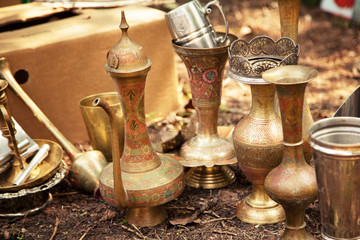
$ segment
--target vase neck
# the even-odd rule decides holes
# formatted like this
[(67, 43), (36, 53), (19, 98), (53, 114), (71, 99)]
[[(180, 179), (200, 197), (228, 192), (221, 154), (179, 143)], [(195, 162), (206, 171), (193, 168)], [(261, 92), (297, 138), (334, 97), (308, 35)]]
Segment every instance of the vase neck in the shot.
[(297, 45), (298, 41), (298, 29), (299, 13), (301, 0), (278, 0), (279, 11), (281, 30), (281, 36), (284, 37), (288, 37), (292, 39)]
[(282, 121), (282, 125), (284, 137), (284, 142), (292, 144), (297, 143), (302, 141), (302, 119), (304, 98), (305, 90), (307, 83), (300, 83), (302, 84), (284, 85), (276, 85), (277, 94), (278, 94), (281, 115)]
[(252, 103), (251, 109), (249, 114), (252, 118), (265, 119), (275, 119), (277, 116), (275, 110), (275, 102), (274, 104), (275, 96), (275, 89), (273, 85), (267, 84), (265, 85), (251, 85)]
[(144, 99), (145, 81), (146, 75), (123, 79), (116, 79), (115, 83), (116, 83), (118, 90), (120, 94), (122, 109), (125, 121), (125, 127), (124, 131), (125, 133), (123, 154), (121, 160), (122, 171), (127, 172), (142, 172), (149, 171), (159, 166), (161, 162), (150, 141), (146, 124), (144, 106)]

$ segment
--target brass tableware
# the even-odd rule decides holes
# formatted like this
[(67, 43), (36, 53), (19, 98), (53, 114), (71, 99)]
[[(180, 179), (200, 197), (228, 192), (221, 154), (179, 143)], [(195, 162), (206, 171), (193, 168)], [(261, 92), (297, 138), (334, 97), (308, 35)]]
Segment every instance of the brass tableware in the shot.
[(317, 71), (312, 68), (304, 66), (282, 66), (265, 71), (262, 75), (264, 80), (274, 85), (279, 99), (282, 123), (284, 152), (281, 164), (270, 172), (265, 179), (265, 190), (272, 199), (282, 205), (285, 211), (286, 219), (285, 226), (285, 230), (280, 239), (313, 239), (305, 230), (306, 225), (304, 221), (305, 211), (308, 205), (317, 199), (316, 177), (314, 168), (307, 164), (304, 158), (303, 150), (302, 127), (302, 115), (305, 89), (308, 82), (317, 76)]
[(231, 78), (241, 83), (249, 84), (251, 88), (252, 98), (252, 104), (250, 113), (237, 123), (232, 135), (235, 151), (238, 161), (239, 166), (245, 175), (252, 183), (252, 192), (245, 199), (241, 200), (237, 206), (236, 213), (237, 217), (242, 221), (254, 224), (263, 224), (279, 222), (285, 220), (285, 215), (281, 205), (273, 201), (266, 193), (264, 189), (264, 182), (267, 175), (271, 170), (279, 165), (281, 161), (283, 152), (283, 146), (282, 142), (283, 138), (281, 120), (275, 109), (275, 90), (273, 86), (262, 79), (261, 74), (268, 69), (284, 65), (296, 65), (299, 54), (299, 46), (294, 43), (290, 38), (281, 38), (275, 41), (266, 36), (258, 36), (248, 42), (241, 39), (234, 41), (230, 47), (229, 52), (229, 68), (227, 75)]
[[(48, 180), (39, 183), (33, 187), (26, 187), (22, 185), (21, 189), (13, 192), (8, 192), (0, 193), (0, 218), (13, 218), (26, 217), (37, 213), (42, 210), (49, 205), (52, 201), (51, 189), (61, 182), (66, 176), (68, 167), (64, 161), (61, 161), (60, 165), (57, 171), (50, 176)], [(61, 155), (55, 156), (55, 159), (62, 158), (62, 152), (61, 147), (57, 143), (53, 142), (51, 143), (51, 147), (54, 143), (60, 151)], [(45, 140), (43, 140), (37, 140), (41, 142)], [(45, 143), (49, 143), (47, 140)]]
[[(301, 0), (278, 0), (279, 13), (280, 19), (281, 37), (288, 37), (292, 39), (298, 45), (298, 29), (299, 15)], [(313, 118), (308, 104), (307, 104), (306, 97), (304, 98), (303, 113), (303, 130), (302, 134), (304, 142), (303, 145), (304, 156), (307, 163), (310, 163), (312, 157), (311, 148), (308, 139), (309, 135), (308, 131), (310, 127), (313, 123)]]
[(96, 98), (101, 98), (108, 102), (114, 112), (117, 123), (118, 136), (120, 152), (122, 153), (123, 148), (124, 130), (124, 120), (121, 108), (120, 100), (117, 92), (105, 92), (91, 95), (81, 99), (79, 103), (81, 111), (85, 124), (90, 141), (93, 149), (101, 151), (104, 155), (106, 159), (110, 162), (112, 161), (111, 134), (111, 129), (108, 117), (102, 108), (91, 105)]
[[(187, 185), (198, 188), (210, 189), (223, 187), (228, 185), (235, 181), (235, 175), (231, 169), (225, 165), (236, 163), (236, 160), (232, 143), (226, 139), (219, 136), (217, 128), (218, 116), (218, 111), (221, 101), (221, 94), (223, 74), (224, 69), (228, 56), (227, 52), (230, 45), (236, 38), (234, 35), (229, 34), (227, 39), (224, 44), (214, 48), (190, 48), (177, 45), (173, 42), (173, 47), (184, 63), (188, 71), (191, 88), (192, 98), (192, 103), (196, 110), (198, 121), (197, 135), (184, 143), (181, 147), (179, 155), (183, 160), (181, 162), (183, 166), (192, 168), (186, 173), (185, 181)], [(207, 169), (214, 167), (216, 169)]]
[(24, 183), (17, 185), (13, 185), (14, 180), (8, 177), (11, 175), (11, 171), (8, 171), (0, 175), (0, 192), (12, 192), (19, 191), (22, 189), (31, 188), (42, 184), (54, 175), (55, 171), (56, 173), (61, 165), (63, 153), (62, 149), (59, 144), (49, 140), (39, 139), (33, 139), (40, 147), (44, 144), (50, 145), (49, 155), (45, 158), (39, 166), (37, 166), (38, 170), (37, 169), (38, 174), (33, 178), (28, 179)]
[(6, 80), (9, 84), (11, 88), (29, 108), (37, 119), (46, 127), (61, 145), (72, 161), (72, 164), (70, 170), (70, 177), (75, 186), (89, 193), (93, 193), (98, 187), (99, 183), (98, 179), (101, 171), (107, 163), (107, 162), (103, 154), (99, 151), (94, 150), (86, 152), (80, 152), (73, 144), (69, 142), (32, 100), (19, 85), (13, 76), (9, 68), (9, 64), (5, 58), (0, 58), (0, 77)]
[(318, 194), (321, 218), (321, 229), (323, 239), (360, 239), (360, 136), (360, 119), (353, 117), (338, 117), (332, 118), (322, 119), (311, 126), (309, 134), (310, 136), (309, 140), (311, 145), (314, 159), (318, 190)]
[(109, 51), (105, 68), (116, 84), (121, 101), (125, 122), (125, 137), (122, 158), (120, 155), (116, 121), (110, 107), (104, 100), (96, 99), (93, 105), (102, 107), (109, 116), (112, 129), (113, 162), (104, 168), (100, 176), (100, 192), (102, 197), (107, 203), (121, 209), (126, 208), (126, 219), (128, 223), (140, 226), (154, 226), (160, 224), (168, 216), (163, 204), (175, 198), (181, 194), (184, 188), (183, 166), (175, 159), (162, 154), (157, 154), (153, 148), (149, 138), (145, 119), (144, 104), (144, 93), (146, 77), (151, 67), (151, 61), (145, 55), (141, 46), (129, 39), (127, 32), (129, 28), (123, 10), (120, 27), (122, 34), (120, 41), (112, 47)]

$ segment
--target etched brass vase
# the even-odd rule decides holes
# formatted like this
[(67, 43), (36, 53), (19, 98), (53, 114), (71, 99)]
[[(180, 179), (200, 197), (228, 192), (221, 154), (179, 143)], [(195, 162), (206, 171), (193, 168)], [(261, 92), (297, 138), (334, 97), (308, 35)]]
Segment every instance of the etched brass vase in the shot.
[[(298, 45), (298, 29), (299, 15), (301, 0), (278, 0), (279, 14), (280, 18), (281, 36), (284, 37), (288, 37), (292, 39)], [(310, 163), (312, 156), (311, 148), (308, 140), (309, 136), (309, 129), (314, 122), (311, 113), (310, 109), (305, 96), (304, 100), (303, 111), (303, 129), (302, 134), (304, 142), (303, 145), (304, 156), (307, 163)]]
[(180, 162), (184, 165), (183, 166), (192, 168), (186, 173), (185, 180), (186, 184), (192, 187), (210, 189), (223, 187), (235, 181), (235, 173), (226, 165), (236, 163), (236, 160), (232, 143), (226, 139), (219, 136), (217, 128), (219, 107), (221, 103), (221, 94), (223, 74), (224, 68), (228, 58), (228, 49), (230, 45), (237, 37), (229, 34), (227, 39), (224, 44), (220, 44), (219, 47), (211, 48), (191, 48), (178, 45), (173, 42), (173, 47), (184, 63), (188, 72), (191, 87), (192, 99), (192, 103), (196, 110), (198, 121), (197, 135), (184, 143), (181, 148), (179, 156), (184, 160)]
[(151, 66), (151, 61), (144, 54), (142, 47), (129, 39), (127, 34), (128, 26), (123, 12), (120, 26), (122, 36), (119, 42), (113, 46), (109, 52), (105, 68), (116, 84), (121, 101), (125, 122), (125, 131), (124, 148), (122, 158), (120, 155), (115, 117), (108, 104), (104, 104), (105, 100), (96, 99), (94, 104), (104, 108), (110, 117), (112, 128), (113, 162), (104, 168), (99, 178), (101, 194), (105, 201), (119, 208), (127, 208), (126, 218), (129, 223), (139, 226), (154, 226), (160, 223), (168, 216), (163, 204), (175, 198), (181, 194), (184, 188), (183, 166), (175, 159), (155, 152), (150, 141), (145, 120), (144, 103), (144, 92), (146, 76)]
[(312, 237), (306, 233), (304, 219), (306, 207), (317, 198), (317, 193), (316, 178), (314, 168), (307, 164), (304, 158), (303, 150), (302, 129), (302, 114), (305, 89), (308, 82), (317, 76), (317, 71), (312, 68), (303, 66), (283, 66), (268, 70), (262, 74), (263, 79), (275, 86), (278, 95), (280, 107), (284, 141), (283, 140), (284, 150), (283, 158), (281, 164), (270, 172), (265, 180), (265, 190), (272, 199), (282, 205), (285, 211), (286, 219), (286, 228), (280, 239), (287, 239), (291, 240), (302, 239), (312, 239)]
[(230, 78), (242, 83), (249, 84), (251, 88), (252, 102), (250, 113), (241, 120), (236, 126), (233, 132), (233, 142), (239, 166), (245, 175), (252, 183), (252, 190), (251, 194), (239, 202), (237, 207), (236, 214), (238, 218), (242, 221), (254, 224), (263, 224), (280, 222), (286, 218), (282, 207), (268, 196), (264, 189), (264, 182), (267, 175), (271, 170), (279, 165), (281, 161), (283, 152), (283, 137), (280, 117), (275, 110), (275, 90), (273, 86), (266, 82), (261, 77), (261, 73), (268, 69), (289, 64), (297, 64), (299, 52), (298, 46), (289, 38), (281, 38), (275, 42), (270, 38), (266, 36), (257, 36), (249, 42), (240, 39), (233, 42), (229, 50), (230, 60), (230, 66), (227, 73)]

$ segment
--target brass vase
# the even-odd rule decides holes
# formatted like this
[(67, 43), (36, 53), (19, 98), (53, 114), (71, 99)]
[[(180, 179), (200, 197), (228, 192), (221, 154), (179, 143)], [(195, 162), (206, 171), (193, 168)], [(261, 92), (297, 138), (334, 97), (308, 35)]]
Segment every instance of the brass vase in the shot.
[[(284, 37), (288, 37), (292, 39), (298, 45), (298, 29), (299, 15), (301, 0), (278, 0), (278, 3), (280, 20), (281, 36)], [(304, 98), (303, 113), (303, 129), (302, 134), (304, 142), (303, 145), (304, 156), (307, 163), (310, 163), (312, 156), (311, 148), (308, 140), (309, 138), (309, 129), (314, 122), (311, 113), (309, 106), (307, 103), (306, 98)]]
[(184, 63), (188, 72), (190, 82), (192, 97), (192, 103), (196, 110), (198, 124), (197, 135), (184, 143), (181, 147), (179, 155), (184, 160), (180, 162), (184, 165), (183, 166), (192, 168), (186, 173), (185, 180), (186, 184), (193, 187), (198, 188), (212, 189), (226, 186), (235, 181), (235, 173), (226, 165), (236, 163), (236, 160), (232, 143), (226, 139), (219, 136), (217, 128), (219, 107), (221, 103), (221, 93), (224, 68), (228, 58), (228, 49), (230, 45), (237, 37), (229, 34), (227, 39), (224, 44), (220, 44), (219, 47), (211, 48), (191, 48), (178, 45), (173, 42), (173, 47)]
[(234, 41), (229, 50), (230, 60), (230, 67), (227, 73), (232, 79), (242, 83), (249, 84), (251, 88), (252, 102), (250, 113), (243, 118), (236, 126), (233, 132), (233, 142), (239, 166), (245, 175), (252, 183), (252, 193), (239, 202), (237, 207), (236, 214), (238, 218), (242, 221), (254, 224), (264, 224), (280, 222), (286, 218), (282, 207), (268, 196), (264, 189), (264, 182), (267, 175), (271, 170), (279, 165), (282, 159), (283, 149), (282, 141), (283, 137), (280, 117), (275, 110), (275, 90), (273, 86), (266, 82), (261, 77), (261, 73), (268, 69), (282, 65), (297, 64), (299, 50), (297, 45), (290, 38), (282, 38), (276, 41), (266, 36), (257, 36), (249, 42), (241, 39)]
[(285, 211), (286, 219), (286, 228), (280, 239), (287, 239), (291, 240), (302, 239), (314, 239), (304, 231), (306, 225), (304, 221), (305, 211), (308, 205), (317, 198), (317, 193), (316, 178), (314, 168), (307, 164), (304, 158), (303, 150), (302, 129), (302, 114), (305, 89), (308, 82), (317, 76), (317, 71), (312, 68), (303, 66), (282, 66), (280, 67), (268, 70), (262, 74), (263, 79), (275, 86), (278, 95), (281, 114), (284, 142), (283, 140), (284, 150), (283, 158), (281, 164), (270, 172), (265, 180), (265, 190), (273, 200), (282, 205)]
[(95, 99), (93, 105), (103, 107), (110, 117), (112, 128), (113, 163), (105, 167), (100, 176), (100, 192), (105, 201), (121, 209), (127, 208), (126, 217), (128, 223), (140, 226), (154, 226), (162, 222), (168, 216), (163, 204), (175, 198), (181, 194), (184, 188), (183, 166), (175, 159), (155, 152), (150, 141), (145, 120), (144, 103), (144, 92), (146, 77), (151, 67), (151, 61), (145, 55), (141, 46), (130, 40), (127, 33), (128, 27), (123, 10), (120, 27), (122, 34), (121, 40), (110, 49), (105, 68), (114, 81), (120, 97), (125, 123), (125, 133), (123, 153), (121, 158), (119, 147), (119, 142), (115, 117), (109, 105), (105, 104), (105, 100)]

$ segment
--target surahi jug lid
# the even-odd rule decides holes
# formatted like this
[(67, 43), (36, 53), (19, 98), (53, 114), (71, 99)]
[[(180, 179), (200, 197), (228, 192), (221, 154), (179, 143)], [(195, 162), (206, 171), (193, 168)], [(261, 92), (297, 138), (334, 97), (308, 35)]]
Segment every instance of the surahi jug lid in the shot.
[(121, 22), (119, 27), (122, 32), (121, 38), (118, 43), (113, 46), (108, 53), (107, 57), (107, 61), (105, 65), (105, 69), (109, 72), (120, 73), (131, 73), (140, 71), (148, 69), (149, 70), (152, 63), (150, 59), (148, 59), (144, 53), (142, 46), (135, 42), (130, 39), (127, 32), (129, 27), (126, 21), (125, 15), (123, 9), (121, 12)]

